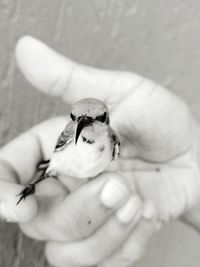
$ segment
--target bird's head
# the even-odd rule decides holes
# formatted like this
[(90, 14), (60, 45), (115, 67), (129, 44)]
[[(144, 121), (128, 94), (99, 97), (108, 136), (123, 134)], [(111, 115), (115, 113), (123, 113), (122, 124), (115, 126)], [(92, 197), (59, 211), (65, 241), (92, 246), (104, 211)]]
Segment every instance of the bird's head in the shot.
[(94, 123), (97, 122), (104, 124), (109, 124), (109, 116), (107, 106), (101, 101), (97, 99), (93, 98), (84, 98), (86, 99), (82, 99), (74, 104), (71, 109), (70, 118), (71, 116), (72, 121), (76, 122), (77, 124), (76, 134), (75, 141), (77, 143), (79, 137), (82, 131), (85, 127), (89, 126)]

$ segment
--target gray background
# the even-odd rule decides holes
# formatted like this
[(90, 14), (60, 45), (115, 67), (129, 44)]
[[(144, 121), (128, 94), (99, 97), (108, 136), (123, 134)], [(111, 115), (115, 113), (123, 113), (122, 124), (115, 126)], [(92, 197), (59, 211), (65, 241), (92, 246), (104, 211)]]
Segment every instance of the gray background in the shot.
[[(17, 39), (24, 34), (29, 34), (41, 39), (60, 52), (82, 63), (104, 68), (132, 70), (150, 78), (182, 96), (188, 103), (197, 119), (200, 120), (200, 99), (199, 86), (200, 78), (199, 74), (200, 64), (200, 1), (176, 0), (172, 1), (156, 0), (70, 0), (0, 0), (0, 143), (3, 144), (34, 124), (48, 117), (65, 112), (66, 106), (59, 101), (41, 94), (27, 83), (15, 65), (13, 51)], [(192, 230), (182, 224), (175, 222), (167, 226), (153, 239), (147, 254), (143, 260), (136, 264), (137, 267), (171, 267), (200, 266), (200, 236)], [(24, 237), (18, 230), (17, 226), (0, 223), (0, 266), (10, 267), (47, 266), (43, 256), (43, 245)]]

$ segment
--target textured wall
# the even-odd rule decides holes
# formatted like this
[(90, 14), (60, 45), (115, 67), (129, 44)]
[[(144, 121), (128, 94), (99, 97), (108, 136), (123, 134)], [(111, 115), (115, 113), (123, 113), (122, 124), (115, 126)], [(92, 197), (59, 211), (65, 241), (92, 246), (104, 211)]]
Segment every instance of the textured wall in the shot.
[[(4, 143), (32, 125), (50, 116), (64, 112), (67, 107), (61, 106), (59, 101), (43, 95), (31, 87), (24, 79), (14, 64), (13, 51), (17, 39), (24, 34), (30, 34), (41, 39), (57, 50), (81, 62), (104, 68), (125, 69), (134, 71), (153, 79), (173, 91), (179, 94), (187, 101), (196, 117), (200, 122), (200, 99), (199, 84), (200, 78), (199, 74), (200, 66), (200, 1), (176, 0), (171, 1), (153, 0), (59, 0), (0, 0), (0, 144)], [(193, 267), (200, 265), (200, 236), (182, 224), (174, 223), (164, 229), (153, 240), (149, 251), (145, 258), (135, 266), (140, 267), (184, 267), (188, 266)], [(0, 223), (0, 267), (33, 267), (42, 267), (47, 266), (43, 257), (42, 244), (30, 240), (19, 233), (16, 226)]]

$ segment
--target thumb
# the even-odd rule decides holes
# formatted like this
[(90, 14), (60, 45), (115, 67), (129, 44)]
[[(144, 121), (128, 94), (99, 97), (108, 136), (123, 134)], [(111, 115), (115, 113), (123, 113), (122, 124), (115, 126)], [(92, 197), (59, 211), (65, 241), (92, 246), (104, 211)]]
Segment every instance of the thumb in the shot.
[(24, 223), (31, 221), (36, 214), (37, 210), (37, 203), (35, 197), (31, 196), (24, 201), (20, 202), (20, 203), (21, 204), (17, 205), (18, 198), (17, 194), (19, 194), (23, 188), (23, 186), (16, 184), (4, 181), (0, 181), (0, 218), (9, 222), (13, 222)]
[(60, 97), (67, 102), (72, 103), (82, 98), (89, 97), (98, 98), (107, 102), (108, 105), (111, 102), (115, 103), (120, 100), (123, 95), (134, 88), (134, 84), (138, 84), (142, 78), (138, 75), (123, 72), (113, 71), (107, 71), (81, 65), (59, 54), (49, 47), (40, 41), (30, 36), (25, 36), (19, 40), (16, 46), (16, 59), (19, 67), (29, 82), (43, 92), (51, 95)]

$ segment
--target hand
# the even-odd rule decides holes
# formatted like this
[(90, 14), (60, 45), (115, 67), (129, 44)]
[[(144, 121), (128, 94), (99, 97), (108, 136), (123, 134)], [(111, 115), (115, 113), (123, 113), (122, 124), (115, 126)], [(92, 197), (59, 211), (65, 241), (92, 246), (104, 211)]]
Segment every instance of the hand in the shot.
[[(133, 73), (106, 71), (99, 70), (79, 65), (57, 54), (36, 40), (27, 37), (21, 40), (17, 47), (17, 58), (19, 66), (29, 81), (43, 91), (62, 98), (70, 103), (84, 97), (97, 97), (106, 102), (111, 112), (111, 123), (113, 128), (119, 132), (122, 145), (121, 159), (113, 164), (111, 169), (126, 179), (130, 186), (132, 192), (138, 192), (144, 201), (151, 200), (156, 208), (159, 222), (165, 222), (172, 217), (176, 217), (190, 210), (198, 204), (200, 193), (197, 186), (199, 177), (196, 151), (198, 140), (198, 127), (192, 118), (186, 106), (181, 100), (157, 85)], [(38, 126), (3, 149), (0, 156), (17, 174), (22, 183), (33, 176), (37, 162), (43, 157), (47, 159), (52, 150), (55, 139), (63, 126), (62, 118)], [(108, 255), (103, 252), (96, 262), (88, 262), (92, 264), (98, 264), (102, 266), (128, 266), (138, 258), (143, 252), (148, 239), (155, 230), (154, 218), (152, 209), (148, 208), (146, 214), (151, 214), (150, 219), (140, 218), (137, 225), (128, 238), (125, 234), (119, 235), (127, 238), (123, 240), (123, 246), (116, 248)], [(69, 237), (66, 244), (49, 242), (47, 248), (47, 256), (52, 263), (61, 266), (71, 260), (72, 266), (77, 266), (77, 262), (73, 262), (72, 252), (74, 248), (70, 249), (70, 256), (67, 252), (71, 245), (70, 241), (75, 237)], [(43, 222), (37, 219), (42, 213), (37, 214), (36, 219), (29, 224), (25, 224), (24, 231), (31, 235), (42, 239), (40, 226)], [(13, 148), (19, 148), (26, 158), (16, 157)], [(61, 186), (57, 183), (57, 195), (62, 196), (66, 194)], [(70, 195), (71, 196), (88, 187), (90, 182)], [(26, 139), (28, 144), (34, 144), (27, 150), (27, 146), (22, 146)], [(59, 233), (50, 240), (60, 241)], [(78, 259), (84, 263), (84, 255), (80, 259), (76, 253)], [(47, 213), (50, 217), (53, 204)], [(82, 248), (79, 244), (76, 252)], [(95, 179), (93, 185), (97, 186)], [(36, 199), (32, 197), (34, 204)], [(94, 250), (98, 255), (98, 249)], [(41, 223), (32, 224), (37, 221)], [(34, 51), (34, 55), (29, 51)], [(133, 222), (132, 227), (136, 225)], [(109, 218), (114, 218), (114, 215)]]
[[(152, 205), (148, 203), (142, 208), (141, 199), (129, 191), (125, 180), (122, 180), (121, 176), (110, 172), (99, 175), (99, 177), (76, 190), (68, 196), (66, 191), (57, 180), (49, 179), (39, 184), (36, 191), (38, 199), (38, 209), (36, 214), (36, 207), (31, 204), (36, 202), (34, 197), (27, 198), (22, 204), (27, 206), (16, 205), (18, 199), (15, 195), (21, 191), (21, 187), (8, 180), (17, 176), (22, 184), (34, 174), (29, 171), (34, 170), (35, 161), (39, 161), (41, 154), (36, 152), (43, 152), (44, 155), (49, 152), (49, 145), (45, 146), (45, 140), (48, 140), (50, 146), (52, 141), (53, 136), (48, 136), (52, 127), (59, 126), (60, 120), (56, 119), (44, 123), (35, 127), (12, 142), (2, 148), (0, 155), (1, 170), (5, 164), (5, 176), (8, 181), (1, 181), (0, 186), (3, 190), (0, 192), (1, 200), (1, 207), (4, 206), (0, 211), (2, 216), (10, 221), (18, 221), (22, 230), (27, 235), (36, 239), (52, 241), (47, 244), (46, 252), (48, 256), (49, 261), (58, 266), (63, 266), (67, 262), (68, 266), (90, 266), (101, 262), (121, 245), (136, 225), (141, 216), (142, 209), (143, 211), (143, 217), (140, 224), (137, 228), (136, 234), (132, 235), (137, 249), (137, 238), (140, 238), (140, 233), (149, 235), (149, 224), (154, 225), (154, 218), (155, 214)], [(31, 211), (34, 206), (34, 213)], [(31, 212), (31, 216), (26, 214)], [(24, 219), (25, 215), (29, 218)], [(44, 134), (44, 140), (41, 134)], [(39, 147), (38, 144), (44, 144)]]

